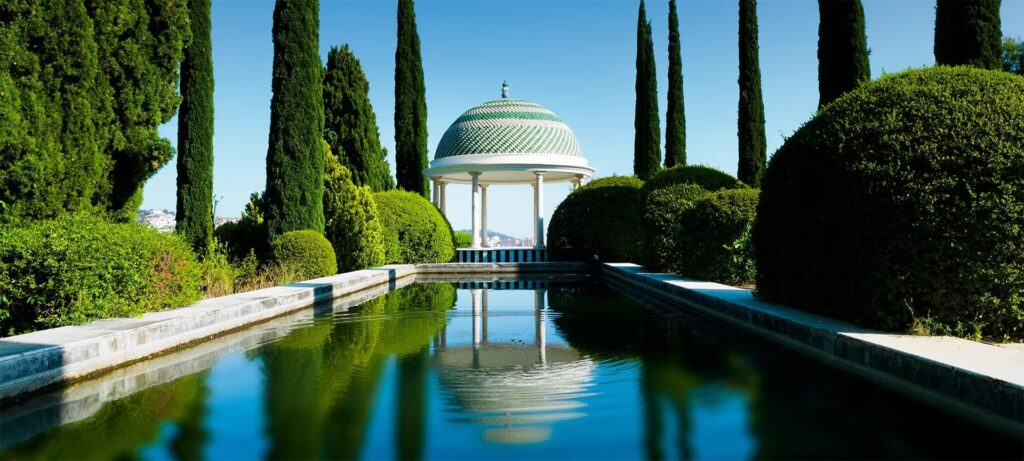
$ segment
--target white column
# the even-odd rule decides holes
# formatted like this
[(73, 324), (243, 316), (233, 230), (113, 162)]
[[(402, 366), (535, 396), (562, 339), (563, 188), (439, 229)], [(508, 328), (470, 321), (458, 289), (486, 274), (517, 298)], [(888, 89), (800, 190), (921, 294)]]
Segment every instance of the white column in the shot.
[(446, 189), (447, 181), (441, 179), (439, 188), (440, 192), (440, 210), (446, 217)]
[(488, 235), (488, 211), (487, 196), (488, 184), (480, 184), (481, 192), (481, 231), (482, 247), (486, 248), (490, 248), (490, 245)]
[(432, 177), (431, 179), (433, 184), (432, 191), (432, 203), (440, 209), (440, 186), (438, 177)]
[(573, 185), (572, 190), (574, 190), (579, 189), (582, 185), (582, 181), (583, 175), (579, 174), (575, 174), (575, 179), (572, 183)]
[(533, 232), (533, 239), (535, 246), (537, 242), (537, 228), (536, 224), (538, 219), (537, 198), (537, 187), (536, 183), (530, 183), (533, 190), (534, 199), (533, 218), (532, 224)]
[(538, 350), (538, 356), (540, 363), (546, 364), (546, 339), (545, 316), (544, 306), (545, 302), (545, 289), (536, 289), (534, 302), (535, 304), (535, 345)]
[(545, 172), (535, 172), (536, 178), (536, 183), (534, 199), (535, 205), (536, 230), (535, 247), (538, 249), (542, 249), (545, 247), (544, 222), (543, 176)]
[(481, 197), (479, 180), (480, 172), (469, 172), (472, 178), (471, 207), (471, 213), (472, 223), (471, 227), (472, 243), (471, 248), (475, 249), (479, 249), (481, 244), (480, 234), (481, 222)]

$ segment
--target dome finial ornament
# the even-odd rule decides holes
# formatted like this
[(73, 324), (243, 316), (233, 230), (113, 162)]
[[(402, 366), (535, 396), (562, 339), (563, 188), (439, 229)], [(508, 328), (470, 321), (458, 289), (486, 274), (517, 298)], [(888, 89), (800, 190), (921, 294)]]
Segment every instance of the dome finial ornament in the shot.
[(507, 81), (508, 80), (504, 80), (502, 85), (502, 89), (501, 98), (506, 99), (504, 98), (508, 98), (509, 94), (509, 89)]

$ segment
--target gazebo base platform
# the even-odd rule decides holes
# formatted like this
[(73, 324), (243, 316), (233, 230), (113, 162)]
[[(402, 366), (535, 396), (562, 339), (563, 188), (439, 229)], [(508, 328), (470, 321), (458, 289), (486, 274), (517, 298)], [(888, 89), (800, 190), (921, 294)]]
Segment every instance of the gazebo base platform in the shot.
[(547, 262), (547, 254), (546, 249), (540, 249), (532, 247), (501, 247), (499, 248), (481, 248), (477, 249), (469, 248), (461, 248), (457, 249), (456, 261), (462, 263), (484, 262), (489, 263), (500, 263), (507, 262), (511, 263), (534, 262)]

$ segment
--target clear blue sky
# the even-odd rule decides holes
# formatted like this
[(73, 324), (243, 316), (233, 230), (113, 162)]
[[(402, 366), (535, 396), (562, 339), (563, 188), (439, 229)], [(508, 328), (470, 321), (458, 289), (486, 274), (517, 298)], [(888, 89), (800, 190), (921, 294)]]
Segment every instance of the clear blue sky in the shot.
[[(501, 81), (509, 80), (512, 96), (543, 104), (560, 115), (574, 130), (597, 176), (632, 174), (635, 37), (638, 0), (521, 0), (513, 1), (419, 0), (416, 5), (426, 82), (430, 157), (444, 131), (462, 112), (479, 103), (499, 97)], [(271, 39), (273, 0), (213, 0), (212, 18), (215, 79), (215, 194), (223, 197), (216, 212), (222, 216), (238, 216), (250, 193), (264, 188), (273, 48)], [(709, 164), (735, 175), (737, 158), (736, 118), (737, 100), (737, 2), (733, 0), (679, 0), (689, 164)], [(760, 53), (769, 155), (813, 113), (817, 103), (817, 2), (813, 0), (762, 0), (759, 5)], [(383, 142), (394, 170), (393, 88), (396, 0), (345, 1), (322, 0), (321, 5), (321, 56), (333, 45), (350, 44), (366, 72)], [(873, 76), (932, 64), (934, 0), (863, 0)], [(531, 236), (532, 198), (529, 186), (505, 186), (490, 188), (490, 228), (517, 236)], [(667, 62), (667, 0), (648, 1), (648, 19), (652, 21), (659, 79), (660, 109), (664, 120)], [(173, 160), (146, 184), (143, 208), (175, 208), (175, 164)], [(469, 227), (469, 187), (449, 185), (448, 212), (455, 229)], [(1024, 0), (1002, 0), (1003, 35), (1024, 36)], [(569, 191), (565, 184), (546, 187), (546, 212), (548, 217)], [(162, 127), (160, 132), (174, 143), (176, 139), (176, 119)]]

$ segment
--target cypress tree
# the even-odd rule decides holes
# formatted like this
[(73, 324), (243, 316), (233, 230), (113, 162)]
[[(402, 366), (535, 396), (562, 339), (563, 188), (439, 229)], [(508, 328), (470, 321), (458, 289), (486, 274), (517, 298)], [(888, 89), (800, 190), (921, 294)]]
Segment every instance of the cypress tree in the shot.
[(753, 187), (760, 187), (760, 182), (764, 172), (766, 159), (766, 146), (764, 109), (761, 90), (758, 50), (758, 31), (756, 11), (756, 0), (739, 0), (739, 79), (738, 132), (739, 148), (738, 179)]
[(996, 70), (1001, 69), (1001, 27), (1000, 12), (1001, 0), (937, 0), (936, 9), (934, 52), (937, 64), (953, 66), (964, 65)]
[(182, 98), (178, 122), (177, 192), (176, 221), (176, 231), (182, 234), (192, 245), (198, 254), (203, 255), (210, 249), (212, 243), (213, 221), (213, 102), (213, 65), (211, 47), (210, 0), (189, 0), (189, 10), (192, 38), (186, 49), (181, 67), (180, 89)]
[(420, 44), (415, 21), (415, 13), (413, 0), (398, 0), (398, 40), (396, 52), (395, 85), (395, 112), (396, 170), (397, 184), (399, 188), (417, 193), (429, 198), (429, 182), (422, 172), (428, 165), (427, 146), (427, 114), (424, 79), (420, 49)]
[(369, 84), (358, 60), (346, 44), (342, 48), (332, 47), (329, 53), (323, 88), (325, 123), (324, 137), (333, 152), (337, 153), (340, 163), (349, 170), (354, 184), (368, 186), (374, 192), (392, 189), (395, 185), (387, 162), (385, 149), (381, 146), (376, 118), (369, 97)]
[(870, 79), (870, 66), (867, 50), (863, 7), (860, 0), (819, 0), (819, 39), (818, 43), (819, 107), (826, 105), (845, 93), (855, 88), (862, 83)]
[(668, 100), (666, 130), (665, 167), (668, 168), (673, 166), (686, 164), (685, 137), (686, 139), (682, 66), (681, 61), (681, 50), (676, 0), (669, 0), (669, 57)]
[(319, 39), (318, 0), (278, 0), (275, 7), (273, 33), (274, 53), (269, 144), (266, 164), (267, 184), (264, 198), (268, 237), (271, 242), (279, 235), (292, 230), (311, 229), (320, 232), (324, 231), (323, 197), (324, 153), (322, 143), (324, 120), (322, 85), (322, 67), (319, 54)]
[(637, 30), (636, 85), (635, 126), (634, 159), (634, 174), (641, 179), (646, 180), (653, 176), (659, 168), (661, 161), (660, 134), (660, 121), (658, 111), (656, 71), (651, 33), (651, 23), (647, 21), (644, 0), (640, 1)]

